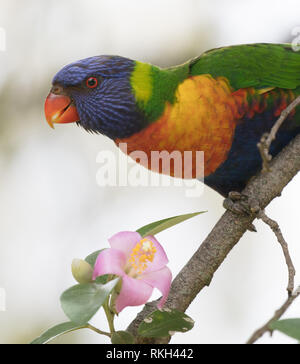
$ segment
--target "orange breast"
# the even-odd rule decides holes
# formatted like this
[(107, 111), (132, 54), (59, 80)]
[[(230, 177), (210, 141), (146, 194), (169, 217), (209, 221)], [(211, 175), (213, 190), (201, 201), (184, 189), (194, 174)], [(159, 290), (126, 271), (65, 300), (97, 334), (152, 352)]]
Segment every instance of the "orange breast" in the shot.
[[(196, 151), (203, 151), (205, 164), (204, 169), (205, 176), (214, 172), (226, 159), (233, 140), (236, 122), (243, 115), (247, 101), (247, 94), (245, 89), (233, 94), (227, 80), (223, 78), (214, 79), (209, 75), (202, 75), (189, 78), (179, 85), (176, 94), (176, 101), (173, 105), (166, 103), (163, 115), (156, 121), (140, 132), (126, 139), (116, 140), (116, 144), (127, 143), (127, 154), (137, 151), (142, 151), (146, 153), (149, 161), (151, 160), (151, 151), (166, 151), (170, 153), (178, 150), (181, 154), (185, 151), (192, 151), (194, 156)], [(189, 167), (191, 170), (187, 175), (197, 178), (196, 157)], [(175, 168), (171, 166), (170, 175), (177, 177), (183, 176), (184, 163), (179, 175)], [(150, 164), (145, 165), (144, 160), (138, 162), (157, 172), (157, 168)], [(158, 171), (162, 173), (161, 165)]]

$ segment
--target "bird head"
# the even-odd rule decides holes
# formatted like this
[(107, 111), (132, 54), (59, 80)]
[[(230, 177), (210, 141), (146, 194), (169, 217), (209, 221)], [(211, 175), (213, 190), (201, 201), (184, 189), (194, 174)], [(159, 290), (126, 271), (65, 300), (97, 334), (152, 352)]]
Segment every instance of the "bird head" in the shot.
[(131, 76), (135, 66), (135, 62), (129, 59), (117, 56), (98, 56), (85, 59), (66, 66), (60, 71), (56, 75), (53, 80), (52, 88), (45, 102), (45, 113), (47, 121), (52, 128), (55, 123), (61, 124), (76, 122), (88, 131), (104, 134), (114, 140), (118, 138), (126, 138), (139, 131), (143, 128), (145, 118), (142, 111), (138, 108), (131, 83)]

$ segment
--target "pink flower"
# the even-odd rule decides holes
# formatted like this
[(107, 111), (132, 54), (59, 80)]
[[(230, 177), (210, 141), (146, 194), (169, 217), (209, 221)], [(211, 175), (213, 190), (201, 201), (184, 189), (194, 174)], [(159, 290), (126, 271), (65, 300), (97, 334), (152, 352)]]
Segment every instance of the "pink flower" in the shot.
[(157, 240), (153, 236), (149, 236), (143, 239), (139, 233), (135, 232), (120, 232), (109, 239), (111, 248), (103, 251), (99, 255), (96, 262), (93, 275), (93, 279), (107, 274), (111, 274), (122, 277), (122, 287), (120, 293), (117, 298), (115, 304), (116, 311), (119, 313), (127, 306), (137, 306), (145, 304), (150, 298), (155, 287), (161, 292), (163, 296), (157, 307), (160, 308), (164, 305), (168, 296), (172, 280), (172, 276), (171, 272), (167, 266), (168, 259), (164, 250)]

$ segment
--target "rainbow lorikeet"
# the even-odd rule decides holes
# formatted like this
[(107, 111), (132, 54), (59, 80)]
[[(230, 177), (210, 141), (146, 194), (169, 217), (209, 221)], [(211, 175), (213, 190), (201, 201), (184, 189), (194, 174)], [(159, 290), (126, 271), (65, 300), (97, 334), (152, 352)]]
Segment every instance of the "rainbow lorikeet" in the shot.
[[(269, 131), (281, 113), (300, 93), (300, 52), (295, 52), (289, 44), (250, 44), (210, 50), (199, 57), (178, 66), (165, 69), (117, 56), (98, 56), (85, 59), (66, 66), (54, 77), (52, 89), (46, 101), (45, 108), (46, 117), (49, 124), (76, 122), (88, 131), (103, 134), (112, 139), (116, 144), (127, 143), (127, 152), (144, 151), (150, 157), (151, 151), (180, 151), (204, 151), (205, 183), (226, 197), (230, 191), (242, 191), (248, 180), (261, 169), (261, 158), (256, 145), (264, 133)], [(297, 108), (284, 123), (271, 147), (270, 153), (275, 157), (300, 131), (300, 108)], [(195, 161), (191, 166), (193, 178), (197, 178)], [(170, 174), (175, 174), (171, 167)]]

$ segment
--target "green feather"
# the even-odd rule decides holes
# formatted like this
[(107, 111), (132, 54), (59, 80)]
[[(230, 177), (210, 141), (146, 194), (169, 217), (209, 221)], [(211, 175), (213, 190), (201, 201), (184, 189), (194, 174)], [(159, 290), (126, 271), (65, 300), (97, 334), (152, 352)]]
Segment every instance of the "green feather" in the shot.
[(178, 85), (186, 79), (189, 75), (189, 65), (186, 64), (166, 69), (162, 69), (158, 67), (146, 64), (142, 64), (136, 61), (136, 65), (131, 77), (131, 85), (137, 101), (137, 104), (147, 117), (147, 121), (150, 123), (154, 121), (161, 116), (165, 108), (166, 101), (172, 104), (176, 101), (175, 94)]
[(175, 93), (178, 86), (181, 83), (189, 76), (189, 68), (187, 64), (167, 69), (161, 69), (157, 67), (153, 67), (152, 71), (153, 83), (153, 92), (148, 104), (145, 110), (151, 117), (152, 121), (157, 119), (163, 112), (165, 107), (165, 103), (168, 102), (172, 104), (176, 101)]
[(234, 46), (210, 50), (206, 52), (196, 59), (190, 62), (191, 75), (209, 74), (215, 77), (221, 76), (225, 77), (229, 80), (232, 87), (236, 90), (242, 88), (253, 87), (260, 89), (270, 87), (276, 87), (290, 89), (294, 89), (300, 86), (300, 52), (295, 52), (290, 44), (250, 44), (246, 45)]

